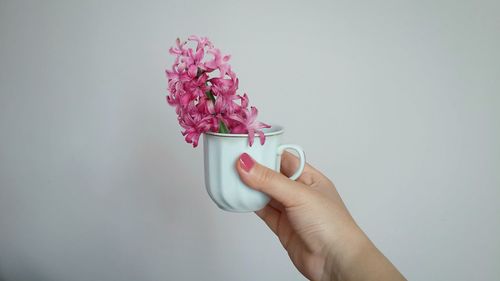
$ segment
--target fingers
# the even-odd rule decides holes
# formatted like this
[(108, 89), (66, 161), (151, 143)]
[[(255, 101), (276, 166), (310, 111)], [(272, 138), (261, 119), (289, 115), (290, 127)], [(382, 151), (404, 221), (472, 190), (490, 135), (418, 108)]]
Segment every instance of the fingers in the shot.
[[(292, 176), (299, 167), (299, 158), (294, 155), (290, 152), (284, 151), (281, 158), (281, 167), (280, 169), (283, 174), (288, 177)], [(322, 174), (313, 168), (313, 167), (306, 163), (305, 167), (303, 172), (297, 180), (298, 181), (310, 186), (322, 176)]]
[(291, 180), (283, 175), (256, 162), (247, 154), (243, 152), (236, 164), (238, 172), (242, 181), (252, 188), (267, 194), (267, 195), (284, 205), (284, 207), (292, 207), (302, 203), (308, 191), (302, 184)]

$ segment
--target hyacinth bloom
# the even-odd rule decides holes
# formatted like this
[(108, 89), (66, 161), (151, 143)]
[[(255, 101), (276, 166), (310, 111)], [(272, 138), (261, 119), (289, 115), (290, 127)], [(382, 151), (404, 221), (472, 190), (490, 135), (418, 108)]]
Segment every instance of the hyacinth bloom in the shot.
[[(191, 143), (195, 148), (198, 144), (200, 135), (206, 132), (212, 132), (242, 134), (248, 134), (249, 146), (253, 144), (255, 135), (259, 136), (261, 145), (265, 143), (265, 136), (261, 129), (271, 127), (257, 120), (258, 110), (253, 106), (249, 108), (249, 100), (246, 93), (242, 95), (237, 94), (238, 86), (238, 79), (228, 63), (230, 59), (230, 55), (223, 55), (219, 49), (215, 48), (207, 37), (190, 36), (187, 41), (176, 40), (176, 44), (168, 50), (176, 58), (171, 69), (166, 71), (169, 93), (166, 97), (168, 104), (175, 107), (179, 123), (183, 129), (182, 133), (187, 143)], [(186, 46), (190, 42), (195, 43), (195, 49)]]

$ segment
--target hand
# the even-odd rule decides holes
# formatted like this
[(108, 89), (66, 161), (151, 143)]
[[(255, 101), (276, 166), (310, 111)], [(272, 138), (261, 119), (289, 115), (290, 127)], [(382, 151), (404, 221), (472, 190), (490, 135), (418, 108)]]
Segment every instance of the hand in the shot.
[(285, 152), (282, 157), (281, 166), (281, 174), (257, 163), (246, 153), (242, 154), (237, 162), (236, 167), (241, 179), (250, 187), (267, 194), (271, 199), (270, 203), (256, 213), (278, 237), (296, 268), (307, 278), (313, 280), (406, 280), (398, 271), (371, 242), (355, 222), (349, 213), (332, 182), (326, 177), (307, 163), (301, 176), (294, 182), (287, 177), (292, 175), (299, 165), (298, 159), (292, 154)]

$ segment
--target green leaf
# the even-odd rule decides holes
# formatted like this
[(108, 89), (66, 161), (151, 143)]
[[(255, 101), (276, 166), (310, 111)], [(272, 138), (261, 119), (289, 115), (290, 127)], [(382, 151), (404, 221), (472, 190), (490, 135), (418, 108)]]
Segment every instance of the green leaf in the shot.
[(230, 133), (227, 127), (223, 121), (221, 120), (219, 120), (219, 133)]
[(215, 103), (215, 98), (211, 90), (209, 91), (208, 91), (205, 93), (208, 98), (213, 102)]

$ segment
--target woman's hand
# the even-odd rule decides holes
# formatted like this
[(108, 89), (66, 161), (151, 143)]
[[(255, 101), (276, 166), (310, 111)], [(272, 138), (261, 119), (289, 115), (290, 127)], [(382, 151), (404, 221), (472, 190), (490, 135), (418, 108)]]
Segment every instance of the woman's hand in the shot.
[(334, 185), (329, 179), (311, 166), (307, 164), (301, 176), (294, 182), (287, 177), (292, 175), (299, 165), (298, 159), (292, 154), (285, 152), (282, 157), (281, 166), (281, 174), (255, 162), (247, 153), (242, 154), (236, 165), (241, 178), (247, 185), (270, 196), (272, 201), (265, 207), (256, 213), (278, 237), (293, 263), (304, 276), (312, 280), (405, 280), (395, 267), (385, 258), (371, 242), (357, 225), (347, 210)]

